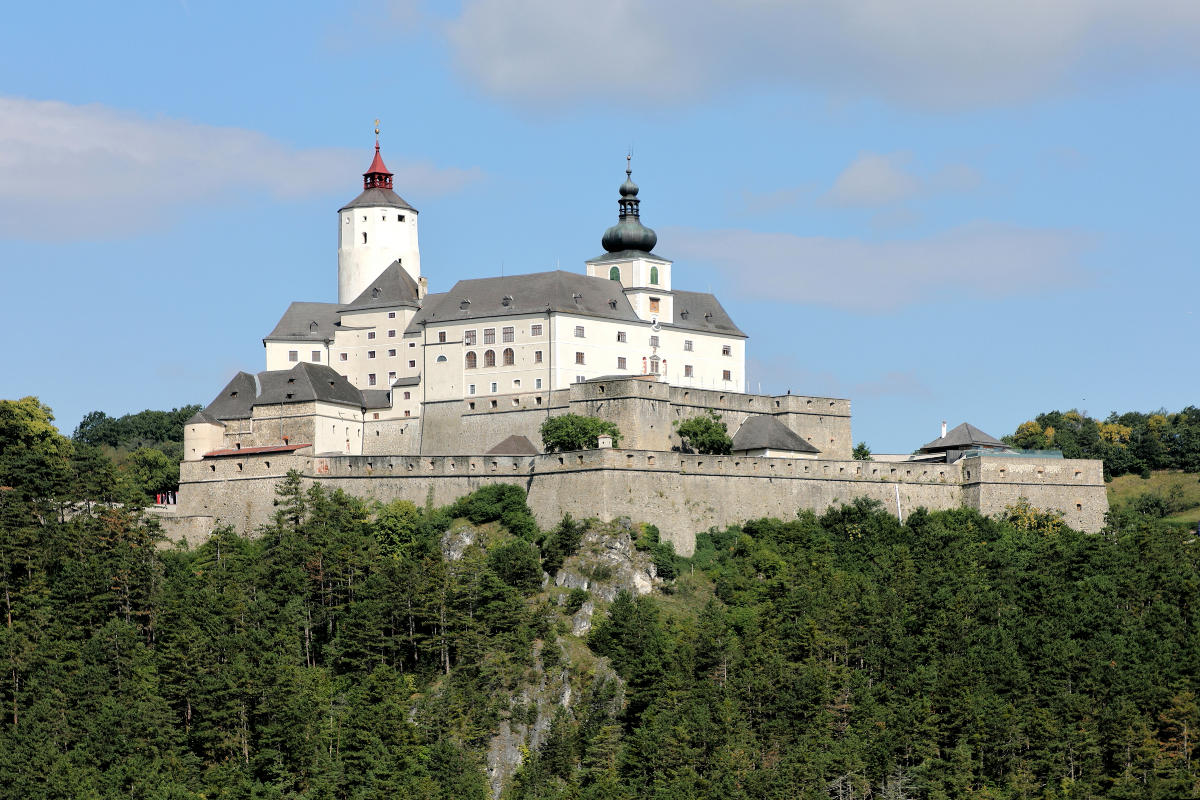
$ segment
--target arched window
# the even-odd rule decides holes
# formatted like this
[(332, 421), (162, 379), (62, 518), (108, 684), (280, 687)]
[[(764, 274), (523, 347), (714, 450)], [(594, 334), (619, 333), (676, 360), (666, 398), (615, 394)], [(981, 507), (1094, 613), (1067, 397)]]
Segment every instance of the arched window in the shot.
[(620, 271), (617, 266), (613, 266), (610, 270), (609, 276), (610, 280), (620, 281)]
[(438, 363), (443, 363), (447, 361), (447, 357), (444, 355), (439, 355), (436, 359), (437, 364)]
[(487, 350), (484, 354), (484, 367), (496, 367), (496, 359), (494, 350)]
[(466, 363), (465, 365), (467, 369), (473, 369), (477, 367), (477, 354), (473, 351), (467, 351), (465, 358)]
[(502, 354), (503, 365), (508, 366), (514, 365), (515, 361), (515, 354), (513, 348), (505, 348)]
[(657, 266), (652, 266), (650, 272), (650, 284), (655, 285), (659, 284), (659, 272)]
[(367, 243), (367, 233), (363, 231), (362, 236), (362, 243), (365, 244)]

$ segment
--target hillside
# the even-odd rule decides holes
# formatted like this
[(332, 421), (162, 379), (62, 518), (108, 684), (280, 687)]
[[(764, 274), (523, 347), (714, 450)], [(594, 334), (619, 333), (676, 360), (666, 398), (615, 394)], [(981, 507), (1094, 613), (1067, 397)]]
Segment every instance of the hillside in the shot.
[(1162, 517), (1165, 522), (1194, 527), (1200, 522), (1200, 475), (1173, 470), (1153, 471), (1147, 479), (1136, 475), (1126, 475), (1115, 478), (1108, 484), (1109, 507), (1115, 510), (1126, 507), (1138, 508), (1144, 513)]
[(1200, 560), (1192, 534), (1130, 507), (1101, 535), (1082, 535), (1028, 508), (994, 520), (968, 510), (908, 514), (904, 525), (869, 502), (700, 533), (694, 558), (678, 559), (647, 524), (563, 521), (548, 532), (537, 529), (518, 488), (494, 485), (440, 509), (398, 502), (383, 506), (285, 480), (272, 522), (250, 539), (224, 529), (194, 550), (156, 548), (158, 530), (131, 504), (79, 504), (74, 486), (87, 467), (44, 418), (17, 421), (0, 405), (0, 578), (6, 612), (0, 634), (0, 797), (293, 798), (657, 798), (1179, 798), (1200, 792), (1195, 731), (1200, 724)]

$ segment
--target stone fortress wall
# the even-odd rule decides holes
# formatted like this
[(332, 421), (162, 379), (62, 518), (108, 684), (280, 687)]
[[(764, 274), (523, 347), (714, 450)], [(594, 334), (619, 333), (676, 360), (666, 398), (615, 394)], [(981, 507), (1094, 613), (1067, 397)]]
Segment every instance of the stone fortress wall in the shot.
[(696, 532), (766, 516), (790, 518), (803, 508), (818, 512), (862, 496), (880, 501), (888, 511), (905, 515), (920, 506), (933, 510), (970, 506), (992, 515), (1023, 496), (1036, 507), (1062, 509), (1068, 525), (1091, 532), (1102, 528), (1108, 501), (1099, 462), (981, 455), (952, 464), (697, 455), (655, 450), (600, 449), (578, 452), (529, 456), (326, 456), (281, 454), (246, 454), (182, 463), (179, 516), (165, 520), (169, 536), (197, 541), (220, 523), (251, 533), (274, 514), (274, 488), (290, 469), (298, 470), (308, 484), (318, 481), (329, 488), (385, 502), (396, 499), (443, 505), (485, 485), (508, 482), (528, 491), (529, 503), (541, 527), (554, 526), (564, 513), (608, 521), (621, 517), (654, 523), (682, 555), (694, 552)]

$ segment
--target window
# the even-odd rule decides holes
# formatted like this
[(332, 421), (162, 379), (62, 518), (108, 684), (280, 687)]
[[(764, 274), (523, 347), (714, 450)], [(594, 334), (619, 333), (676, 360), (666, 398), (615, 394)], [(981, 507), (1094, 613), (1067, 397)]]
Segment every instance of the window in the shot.
[(408, 363), (409, 368), (415, 368), (416, 364), (416, 360), (409, 360)]
[(395, 348), (392, 348), (387, 350), (387, 353), (388, 357), (394, 357), (398, 354)]
[(652, 356), (649, 361), (649, 374), (656, 375), (660, 374), (660, 370), (661, 360), (656, 356)]
[(389, 385), (396, 380), (397, 374), (395, 371), (388, 371), (388, 377)]
[(406, 390), (403, 394), (403, 399), (407, 400), (411, 399), (411, 392)]
[(619, 282), (621, 278), (619, 268), (615, 266), (610, 268), (609, 275), (610, 280), (617, 281)]
[(515, 327), (502, 327), (502, 342), (507, 343), (514, 342), (515, 334)]
[(722, 377), (723, 381), (731, 381), (731, 370), (723, 370)]
[(491, 382), (490, 385), (490, 392), (494, 393), (497, 392), (497, 386), (498, 386), (496, 382)]
[(484, 354), (484, 367), (495, 367), (496, 363), (495, 353), (494, 350), (487, 350)]
[(377, 382), (376, 378), (376, 374), (372, 373), (368, 375), (368, 386), (375, 386)]
[(578, 338), (585, 338), (585, 330), (583, 326), (575, 326), (574, 331), (574, 336)]
[(469, 384), (468, 387), (468, 394), (473, 396), (476, 392), (476, 385), (474, 384)]
[(372, 359), (376, 358), (376, 351), (372, 350), (373, 351), (368, 351), (367, 354), (368, 359)]
[(311, 353), (311, 361), (318, 364), (321, 360), (321, 352), (318, 350), (312, 350)]
[(655, 297), (651, 297), (649, 300), (649, 308), (650, 312), (655, 313), (660, 312), (660, 305), (661, 301), (660, 298)]
[(586, 377), (583, 375), (576, 375), (575, 378), (575, 382), (577, 383), (581, 383), (586, 381)]
[(649, 339), (649, 343), (651, 347), (656, 348), (660, 346), (660, 340), (658, 335), (651, 335)]
[(389, 319), (394, 319), (396, 316), (396, 312), (392, 311), (393, 312), (388, 312), (387, 317)]
[[(368, 237), (366, 232), (362, 232), (362, 242), (363, 244), (367, 244), (367, 239)], [(364, 220), (365, 222), (365, 218), (364, 216)]]
[(513, 348), (505, 348), (502, 354), (503, 365), (508, 366), (514, 365), (515, 361), (515, 354)]
[(583, 352), (575, 352), (575, 363), (578, 365), (583, 365), (585, 362), (585, 357)]
[(617, 342), (623, 343), (627, 341), (627, 336), (625, 331), (617, 331), (616, 338)]
[(465, 369), (473, 369), (477, 367), (477, 354), (473, 351), (468, 351), (465, 356)]
[(694, 344), (693, 340), (684, 340), (684, 350), (690, 352), (694, 350)]
[(694, 377), (693, 365), (684, 365), (684, 377)]
[(617, 357), (617, 368), (621, 370), (627, 369), (627, 361), (626, 357)]
[(541, 323), (531, 325), (530, 331), (530, 335), (535, 337), (539, 337), (543, 335), (543, 327)]
[(405, 409), (404, 414), (405, 418), (411, 416), (411, 409)]
[(444, 331), (438, 331), (438, 343), (445, 343), (447, 340), (447, 333)]
[(659, 282), (659, 272), (657, 266), (652, 266), (650, 270), (650, 285), (657, 285)]
[(521, 380), (519, 379), (514, 379), (512, 383), (514, 389), (519, 389), (521, 386)]
[(389, 329), (387, 332), (387, 336), (390, 338), (394, 338), (396, 335), (396, 330), (394, 329)]
[(370, 340), (374, 340), (376, 335), (374, 331), (369, 331), (367, 334), (367, 339)]
[(496, 333), (495, 328), (485, 328), (483, 332), (484, 336), (484, 344), (494, 344), (495, 342)]
[(731, 345), (722, 345), (722, 356), (732, 356), (732, 350)]
[(340, 353), (339, 354), (339, 360), (344, 362), (348, 360), (348, 354), (344, 352)]
[(404, 222), (405, 220), (405, 216), (401, 214), (402, 215), (397, 215), (397, 221), (400, 222)]
[(464, 333), (464, 344), (468, 346), (474, 346), (477, 342), (477, 330), (466, 330)]
[(535, 381), (535, 389), (541, 389), (542, 387), (542, 379), (540, 378), (536, 378)]
[(292, 350), (288, 352), (288, 362), (298, 362), (298, 351)]
[(538, 350), (534, 352), (534, 363), (543, 363), (543, 351)]
[(416, 346), (416, 342), (411, 342), (407, 345), (411, 348), (415, 348)]
[(444, 363), (448, 360), (446, 356), (444, 355), (439, 355), (436, 359), (436, 363)]

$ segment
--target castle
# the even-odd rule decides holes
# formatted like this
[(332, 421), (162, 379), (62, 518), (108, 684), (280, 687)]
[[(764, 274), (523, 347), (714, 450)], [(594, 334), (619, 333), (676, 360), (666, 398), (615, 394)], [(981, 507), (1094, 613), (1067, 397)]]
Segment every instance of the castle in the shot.
[[(629, 166), (619, 191), (618, 222), (602, 234), (603, 254), (587, 260), (583, 274), (558, 271), (459, 281), (444, 293), (431, 293), (421, 272), (417, 210), (396, 193), (377, 142), (360, 194), (338, 211), (338, 303), (293, 302), (264, 341), (266, 370), (239, 374), (186, 425), (178, 509), (166, 518), (168, 531), (195, 541), (223, 522), (249, 531), (272, 515), (274, 485), (290, 470), (361, 496), (444, 503), (490, 482), (520, 483), (541, 525), (551, 525), (563, 514), (653, 521), (684, 555), (693, 551), (695, 531), (766, 515), (786, 517), (860, 496), (877, 498), (901, 517), (910, 509), (970, 506), (992, 514), (1023, 497), (1037, 507), (1061, 510), (1070, 525), (1093, 532), (1102, 526), (1107, 504), (1100, 462), (1018, 453), (967, 424), (946, 432), (911, 456), (878, 456), (872, 461), (853, 461), (848, 399), (746, 394), (746, 337), (713, 295), (675, 288), (671, 261), (655, 253), (657, 234), (641, 222), (639, 192)], [(559, 454), (541, 453), (539, 427), (550, 416), (572, 412), (614, 421), (621, 433), (620, 447)], [(713, 410), (734, 436), (731, 456), (705, 456), (685, 452), (673, 424)]]

